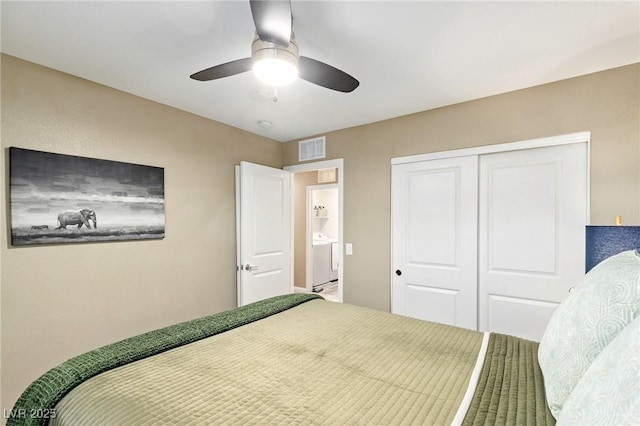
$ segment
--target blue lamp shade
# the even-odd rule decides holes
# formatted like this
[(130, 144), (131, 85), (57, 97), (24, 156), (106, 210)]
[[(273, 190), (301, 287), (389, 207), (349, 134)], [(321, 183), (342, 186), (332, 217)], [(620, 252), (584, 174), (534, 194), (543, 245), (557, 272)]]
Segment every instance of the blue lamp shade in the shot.
[(585, 267), (587, 272), (604, 259), (624, 251), (636, 249), (640, 251), (640, 226), (586, 226), (586, 263)]

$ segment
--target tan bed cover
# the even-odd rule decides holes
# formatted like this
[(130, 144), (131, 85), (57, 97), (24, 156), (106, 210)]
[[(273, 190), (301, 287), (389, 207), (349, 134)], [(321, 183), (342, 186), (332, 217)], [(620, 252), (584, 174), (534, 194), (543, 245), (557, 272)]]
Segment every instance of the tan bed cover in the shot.
[(450, 424), (464, 395), (481, 346), (483, 333), (413, 319), (364, 308), (318, 300), (314, 300), (253, 323), (109, 371), (92, 378), (75, 388), (58, 403), (52, 425), (124, 425), (301, 424), (422, 424), (427, 425)]

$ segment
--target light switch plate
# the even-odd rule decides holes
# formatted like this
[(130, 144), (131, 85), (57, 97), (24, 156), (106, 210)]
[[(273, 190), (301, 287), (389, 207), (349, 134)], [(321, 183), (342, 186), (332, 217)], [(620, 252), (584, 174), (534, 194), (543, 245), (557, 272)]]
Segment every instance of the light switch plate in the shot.
[(353, 255), (353, 244), (351, 243), (346, 243), (345, 246), (345, 254), (348, 255)]

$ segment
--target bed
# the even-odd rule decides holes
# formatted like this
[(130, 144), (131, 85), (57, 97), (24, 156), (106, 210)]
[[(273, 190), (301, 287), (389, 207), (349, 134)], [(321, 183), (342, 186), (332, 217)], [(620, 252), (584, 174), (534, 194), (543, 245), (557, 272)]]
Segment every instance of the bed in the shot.
[(640, 422), (640, 256), (632, 251), (612, 257), (594, 268), (557, 309), (540, 344), (511, 336), (475, 331), (423, 321), (356, 306), (326, 301), (314, 293), (285, 295), (140, 335), (79, 355), (45, 373), (25, 390), (11, 411), (7, 425), (103, 425), (324, 424), (431, 425), (556, 424), (624, 424)]

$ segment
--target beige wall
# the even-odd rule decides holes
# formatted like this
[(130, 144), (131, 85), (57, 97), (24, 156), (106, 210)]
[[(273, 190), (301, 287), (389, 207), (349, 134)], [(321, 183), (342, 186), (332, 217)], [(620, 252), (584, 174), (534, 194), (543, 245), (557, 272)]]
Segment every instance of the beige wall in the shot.
[[(2, 115), (1, 119), (3, 196), (0, 208), (1, 232), (2, 408), (9, 408), (28, 384), (47, 370), (70, 357), (108, 343), (149, 330), (231, 308), (236, 305), (235, 266), (235, 236), (234, 165), (243, 160), (282, 167), (282, 144), (253, 134), (8, 56), (2, 56)], [(166, 235), (165, 240), (10, 248), (6, 214), (8, 175), (6, 165), (9, 146), (157, 166), (165, 168), (165, 203)]]
[[(613, 224), (615, 215), (621, 215), (626, 224), (640, 224), (640, 64), (628, 66), (563, 81), (343, 130), (327, 133), (327, 159), (344, 158), (344, 241), (353, 243), (353, 256), (344, 256), (344, 301), (383, 310), (390, 310), (390, 221), (390, 161), (393, 157), (525, 140), (591, 130), (591, 224)], [(285, 165), (297, 164), (297, 141), (285, 143)]]

